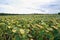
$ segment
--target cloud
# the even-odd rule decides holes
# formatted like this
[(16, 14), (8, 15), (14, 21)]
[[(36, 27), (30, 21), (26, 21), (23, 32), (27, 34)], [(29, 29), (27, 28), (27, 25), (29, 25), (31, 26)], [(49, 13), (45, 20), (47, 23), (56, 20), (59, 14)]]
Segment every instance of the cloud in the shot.
[(22, 13), (20, 14), (25, 13), (52, 13), (59, 12), (60, 10), (60, 4), (59, 6), (60, 1), (58, 0), (1, 0), (0, 3), (0, 12), (9, 13)]
[(1, 12), (6, 13), (20, 13), (20, 14), (24, 13), (22, 14), (26, 13), (24, 14), (33, 13), (43, 13), (41, 11), (43, 10), (39, 11), (37, 9), (31, 8), (20, 8), (14, 7), (10, 5), (1, 5), (0, 8), (0, 12), (3, 13)]

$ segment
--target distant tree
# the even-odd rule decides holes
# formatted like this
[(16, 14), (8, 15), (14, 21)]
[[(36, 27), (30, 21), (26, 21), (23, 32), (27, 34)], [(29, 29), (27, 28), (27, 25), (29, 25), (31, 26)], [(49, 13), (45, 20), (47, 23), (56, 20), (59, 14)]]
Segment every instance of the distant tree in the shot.
[(60, 15), (60, 12), (57, 13)]
[(7, 13), (0, 13), (0, 15), (10, 15)]

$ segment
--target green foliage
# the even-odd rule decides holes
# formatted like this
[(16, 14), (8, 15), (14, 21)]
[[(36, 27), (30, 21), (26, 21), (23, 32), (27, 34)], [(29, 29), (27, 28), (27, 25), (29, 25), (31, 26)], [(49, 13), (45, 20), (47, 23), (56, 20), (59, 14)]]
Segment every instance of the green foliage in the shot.
[(0, 40), (60, 40), (60, 16), (58, 15), (16, 15), (12, 16), (0, 16)]

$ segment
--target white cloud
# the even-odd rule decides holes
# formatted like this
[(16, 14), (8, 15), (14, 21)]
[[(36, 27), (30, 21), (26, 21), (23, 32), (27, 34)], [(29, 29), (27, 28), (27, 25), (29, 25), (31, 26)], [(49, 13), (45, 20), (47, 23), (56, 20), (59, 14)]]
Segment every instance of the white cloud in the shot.
[(42, 13), (42, 12), (32, 8), (28, 9), (30, 8), (20, 8), (14, 7), (10, 5), (1, 5), (0, 7), (2, 10), (0, 12), (7, 13), (21, 13), (19, 14), (26, 13)]
[[(1, 10), (0, 11), (0, 12), (9, 13), (50, 13), (50, 11), (51, 9), (52, 11), (51, 12), (53, 12), (53, 11), (54, 10), (50, 8), (52, 7), (46, 7), (56, 2), (56, 0), (6, 0), (4, 4), (4, 2), (3, 0), (0, 4), (0, 9), (3, 9)], [(57, 12), (56, 9), (54, 12)], [(1, 3), (2, 3), (2, 4), (1, 5)], [(7, 4), (6, 5), (6, 3), (7, 3)], [(59, 4), (58, 3), (58, 5), (59, 5)], [(60, 7), (59, 6), (59, 8), (60, 8)], [(57, 8), (57, 10), (58, 10), (58, 9)]]

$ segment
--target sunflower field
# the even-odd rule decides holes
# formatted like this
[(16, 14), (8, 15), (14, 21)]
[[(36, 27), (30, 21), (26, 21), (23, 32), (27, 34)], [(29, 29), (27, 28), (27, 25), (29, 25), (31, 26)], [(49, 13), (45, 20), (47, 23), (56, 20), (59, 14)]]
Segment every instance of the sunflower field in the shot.
[(29, 15), (25, 14), (27, 15), (6, 15), (2, 16), (4, 15), (0, 16), (0, 40), (60, 40), (60, 15), (56, 15), (58, 14), (54, 15), (56, 14), (52, 15), (54, 14), (50, 15), (45, 14), (47, 15)]

